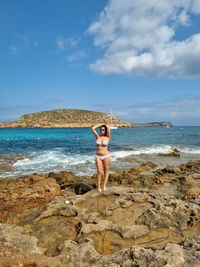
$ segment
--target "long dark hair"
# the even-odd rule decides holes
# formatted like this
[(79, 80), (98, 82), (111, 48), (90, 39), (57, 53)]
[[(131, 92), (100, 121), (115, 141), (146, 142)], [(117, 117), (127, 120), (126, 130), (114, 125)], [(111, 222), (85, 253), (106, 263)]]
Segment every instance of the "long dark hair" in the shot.
[(106, 125), (104, 124), (100, 126), (100, 130), (101, 128), (105, 128), (105, 130), (104, 134), (101, 134), (101, 136), (106, 136), (107, 138), (108, 129)]

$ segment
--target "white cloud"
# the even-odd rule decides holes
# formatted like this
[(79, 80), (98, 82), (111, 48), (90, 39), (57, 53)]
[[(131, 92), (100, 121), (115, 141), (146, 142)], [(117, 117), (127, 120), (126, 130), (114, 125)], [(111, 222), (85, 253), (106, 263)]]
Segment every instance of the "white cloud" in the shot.
[(89, 66), (94, 70), (104, 74), (118, 73), (119, 74), (153, 76), (161, 75), (178, 76), (187, 76), (192, 77), (200, 75), (200, 62), (197, 60), (200, 56), (200, 32), (195, 34), (184, 40), (180, 41), (176, 41), (176, 31), (178, 27), (189, 27), (192, 19), (192, 13), (200, 14), (200, 0), (176, 0), (172, 1), (164, 0), (160, 1), (154, 0), (149, 1), (147, 0), (134, 1), (130, 0), (110, 0), (105, 8), (100, 14), (97, 20), (92, 23), (88, 30), (89, 34), (94, 35), (94, 44), (104, 49), (104, 55)]
[(138, 122), (143, 122), (162, 121), (167, 120), (179, 125), (183, 123), (186, 125), (200, 125), (200, 95), (195, 97), (191, 97), (176, 99), (170, 101), (154, 103), (149, 103), (137, 104), (122, 108), (119, 107), (116, 112), (115, 115), (119, 116), (121, 119)]
[(58, 37), (56, 39), (56, 44), (57, 50), (55, 51), (59, 52), (57, 53), (64, 52), (69, 49), (72, 48), (76, 47), (76, 46), (78, 43), (79, 42), (78, 39), (77, 39), (73, 37), (68, 37), (66, 38), (62, 36)]
[(77, 51), (73, 53), (68, 55), (66, 58), (67, 61), (70, 62), (75, 62), (85, 58), (86, 56), (86, 54), (84, 50), (79, 50), (81, 51)]
[[(38, 36), (35, 36), (32, 34), (26, 35), (28, 34), (15, 33), (13, 34), (12, 35), (12, 45), (9, 46), (9, 50), (10, 54), (14, 55), (16, 56), (21, 54), (25, 51), (29, 51), (32, 48), (36, 48), (39, 44), (38, 38), (39, 39), (40, 37), (40, 39), (45, 37), (43, 33), (43, 37), (41, 32)], [(37, 39), (35, 38), (37, 37)]]
[(182, 10), (179, 15), (178, 17), (180, 24), (185, 25), (185, 26), (189, 25), (190, 21), (189, 16), (186, 11), (187, 10)]

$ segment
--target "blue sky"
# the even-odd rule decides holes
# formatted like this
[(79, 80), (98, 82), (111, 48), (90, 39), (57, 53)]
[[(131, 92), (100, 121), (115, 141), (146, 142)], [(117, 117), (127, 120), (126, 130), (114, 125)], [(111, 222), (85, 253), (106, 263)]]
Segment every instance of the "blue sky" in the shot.
[(99, 0), (46, 0), (42, 1), (36, 0), (0, 0), (0, 121), (16, 120), (20, 115), (38, 111), (62, 108), (73, 108), (100, 111), (109, 113), (112, 107), (114, 115), (121, 119), (136, 122), (169, 121), (176, 125), (200, 125), (200, 8), (200, 0), (173, 1), (143, 0), (139, 1), (123, 0)]

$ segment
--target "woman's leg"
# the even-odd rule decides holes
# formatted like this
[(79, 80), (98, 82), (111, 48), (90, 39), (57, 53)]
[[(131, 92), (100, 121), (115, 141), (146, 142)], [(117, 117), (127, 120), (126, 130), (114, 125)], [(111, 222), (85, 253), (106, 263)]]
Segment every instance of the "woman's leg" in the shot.
[(101, 186), (101, 176), (103, 167), (102, 162), (102, 160), (101, 159), (96, 157), (96, 158), (95, 162), (96, 160), (97, 174), (96, 178), (97, 180), (97, 188), (100, 193), (102, 191)]
[(102, 161), (104, 172), (104, 177), (103, 190), (105, 191), (107, 189), (107, 185), (109, 174), (110, 160), (110, 155)]

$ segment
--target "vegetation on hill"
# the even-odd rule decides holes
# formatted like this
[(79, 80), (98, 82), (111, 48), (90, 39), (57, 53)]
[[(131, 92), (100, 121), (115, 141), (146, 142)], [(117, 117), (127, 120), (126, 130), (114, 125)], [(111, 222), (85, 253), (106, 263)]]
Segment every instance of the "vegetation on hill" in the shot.
[(40, 124), (47, 124), (57, 123), (61, 124), (68, 123), (92, 123), (96, 122), (100, 123), (105, 121), (106, 122), (114, 121), (117, 122), (117, 118), (114, 116), (106, 113), (90, 111), (86, 110), (72, 109), (56, 109), (58, 110), (53, 110), (40, 112), (24, 115), (19, 118), (19, 122), (33, 123)]
[(7, 127), (10, 128), (36, 128), (34, 127), (43, 128), (62, 128), (69, 127), (73, 128), (80, 127), (90, 127), (95, 124), (104, 123), (121, 127), (130, 127), (132, 124), (117, 119), (115, 116), (108, 113), (76, 109), (55, 109), (57, 110), (52, 110), (39, 112), (23, 115), (16, 121), (10, 122), (0, 123), (0, 127), (3, 128)]
[(169, 122), (162, 122), (140, 123), (131, 123), (119, 120), (113, 115), (109, 113), (98, 112), (94, 111), (75, 109), (55, 109), (57, 110), (52, 110), (39, 112), (23, 115), (16, 121), (0, 123), (0, 128), (82, 128), (91, 127), (96, 124), (105, 123), (109, 125), (120, 127), (153, 126), (165, 127), (169, 127), (174, 126)]

